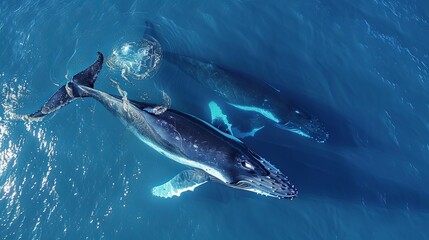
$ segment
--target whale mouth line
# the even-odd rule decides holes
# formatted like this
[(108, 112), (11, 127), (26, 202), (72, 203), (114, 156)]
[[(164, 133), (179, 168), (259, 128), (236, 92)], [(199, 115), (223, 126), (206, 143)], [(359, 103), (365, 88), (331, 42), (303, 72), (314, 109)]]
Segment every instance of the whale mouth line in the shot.
[(248, 177), (233, 183), (230, 183), (232, 187), (257, 193), (258, 194), (270, 197), (273, 197), (281, 199), (291, 199), (297, 197), (298, 193), (297, 189), (290, 183), (286, 176), (282, 174), (275, 175), (271, 174), (266, 176), (251, 177), (253, 178)]

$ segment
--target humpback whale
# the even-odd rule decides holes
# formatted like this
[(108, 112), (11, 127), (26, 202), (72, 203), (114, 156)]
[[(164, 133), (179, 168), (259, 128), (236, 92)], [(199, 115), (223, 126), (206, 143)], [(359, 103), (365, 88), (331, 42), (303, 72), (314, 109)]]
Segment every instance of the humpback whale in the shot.
[(186, 191), (192, 191), (197, 187), (211, 181), (220, 183), (233, 188), (245, 190), (271, 197), (282, 199), (291, 199), (297, 196), (298, 192), (294, 186), (289, 182), (288, 177), (266, 160), (247, 147), (243, 142), (229, 134), (218, 129), (196, 117), (171, 109), (167, 109), (156, 105), (127, 99), (126, 94), (118, 87), (120, 96), (113, 95), (94, 89), (95, 82), (103, 64), (103, 55), (98, 52), (98, 58), (91, 66), (74, 76), (72, 80), (57, 90), (37, 112), (27, 116), (31, 119), (39, 119), (58, 110), (74, 100), (82, 98), (94, 98), (117, 117), (143, 142), (155, 150), (168, 158), (190, 168), (181, 172), (167, 182), (152, 189), (152, 194), (159, 197), (167, 198), (177, 196)]
[[(190, 57), (177, 54), (168, 51), (164, 51), (163, 56), (168, 62), (176, 66), (182, 71), (196, 81), (213, 91), (230, 105), (237, 109), (244, 111), (251, 112), (258, 116), (262, 116), (267, 122), (283, 130), (286, 130), (305, 137), (313, 139), (318, 142), (323, 143), (328, 139), (329, 135), (324, 126), (316, 117), (311, 115), (304, 109), (290, 100), (284, 98), (278, 89), (262, 81), (240, 73), (233, 71), (210, 62), (201, 61)], [(162, 40), (156, 33), (153, 25), (150, 21), (146, 21), (146, 30), (143, 38)], [(257, 126), (254, 131), (260, 130), (264, 126)]]
[(213, 63), (205, 62), (189, 57), (168, 52), (164, 52), (164, 59), (173, 64), (196, 81), (209, 88), (226, 101), (230, 105), (237, 109), (249, 112), (253, 112), (263, 117), (275, 126), (283, 130), (289, 131), (305, 137), (313, 139), (318, 142), (323, 143), (328, 139), (329, 135), (324, 126), (319, 120), (291, 101), (285, 100), (281, 95), (280, 90), (276, 89), (268, 84), (251, 78), (243, 74), (237, 73), (217, 65)]

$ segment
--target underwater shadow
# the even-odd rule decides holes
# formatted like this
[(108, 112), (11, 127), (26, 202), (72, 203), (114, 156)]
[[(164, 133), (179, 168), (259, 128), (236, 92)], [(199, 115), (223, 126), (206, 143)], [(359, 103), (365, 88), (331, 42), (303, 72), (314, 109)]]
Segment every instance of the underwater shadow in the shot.
[(287, 147), (260, 141), (254, 141), (251, 145), (255, 146), (256, 150), (266, 150), (260, 152), (264, 156), (269, 156), (270, 161), (286, 173), (297, 187), (299, 191), (299, 198), (330, 198), (355, 204), (361, 204), (365, 206), (389, 209), (415, 210), (429, 212), (429, 194), (425, 192), (402, 185), (387, 179), (383, 179), (365, 172), (349, 163), (347, 159), (334, 151), (321, 148), (310, 148), (306, 142), (301, 145), (295, 143), (293, 147)]

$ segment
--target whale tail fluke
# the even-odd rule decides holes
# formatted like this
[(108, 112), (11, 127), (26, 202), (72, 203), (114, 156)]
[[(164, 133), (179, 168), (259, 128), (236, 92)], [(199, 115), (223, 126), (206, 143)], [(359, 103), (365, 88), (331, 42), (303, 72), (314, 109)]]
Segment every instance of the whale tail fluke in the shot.
[(177, 65), (181, 64), (181, 61), (185, 61), (188, 59), (181, 59), (181, 56), (172, 52), (166, 49), (168, 49), (170, 45), (168, 41), (161, 35), (156, 31), (156, 25), (152, 22), (149, 20), (145, 20), (145, 31), (143, 37), (145, 39), (158, 41), (157, 42), (161, 45), (162, 49), (162, 58), (175, 65)]
[(154, 24), (149, 20), (145, 20), (145, 27), (144, 38), (148, 38), (149, 37), (154, 38), (158, 40), (158, 38), (157, 33), (156, 33)]
[(98, 59), (90, 66), (84, 70), (73, 76), (72, 80), (68, 83), (59, 88), (48, 100), (42, 107), (41, 109), (34, 113), (27, 115), (31, 119), (37, 119), (42, 118), (47, 115), (52, 113), (65, 106), (77, 98), (87, 97), (88, 95), (75, 86), (79, 85), (88, 87), (93, 88), (96, 80), (101, 69), (103, 64), (104, 58), (102, 53), (98, 52)]
[(97, 52), (98, 57), (96, 61), (90, 66), (84, 70), (73, 76), (72, 81), (74, 83), (92, 88), (94, 87), (95, 82), (102, 67), (103, 61), (104, 61), (104, 57), (102, 53), (101, 52)]

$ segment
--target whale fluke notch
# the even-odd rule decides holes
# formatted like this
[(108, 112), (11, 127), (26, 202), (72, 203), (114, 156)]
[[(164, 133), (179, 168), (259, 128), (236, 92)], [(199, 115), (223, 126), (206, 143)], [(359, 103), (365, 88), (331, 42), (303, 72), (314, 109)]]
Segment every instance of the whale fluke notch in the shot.
[(155, 196), (165, 198), (171, 198), (175, 196), (179, 197), (183, 192), (190, 191), (194, 191), (195, 188), (209, 181), (210, 179), (209, 175), (203, 171), (196, 169), (186, 170), (181, 172), (167, 182), (161, 185), (157, 186), (152, 189), (152, 194)]
[(98, 51), (98, 59), (90, 66), (84, 70), (77, 74), (73, 76), (72, 81), (64, 85), (55, 92), (42, 107), (39, 111), (27, 116), (31, 119), (35, 119), (42, 118), (47, 115), (54, 112), (72, 102), (75, 98), (86, 97), (85, 93), (78, 91), (74, 91), (73, 84), (82, 85), (88, 87), (93, 88), (95, 82), (102, 67), (103, 62), (104, 58), (102, 53)]

